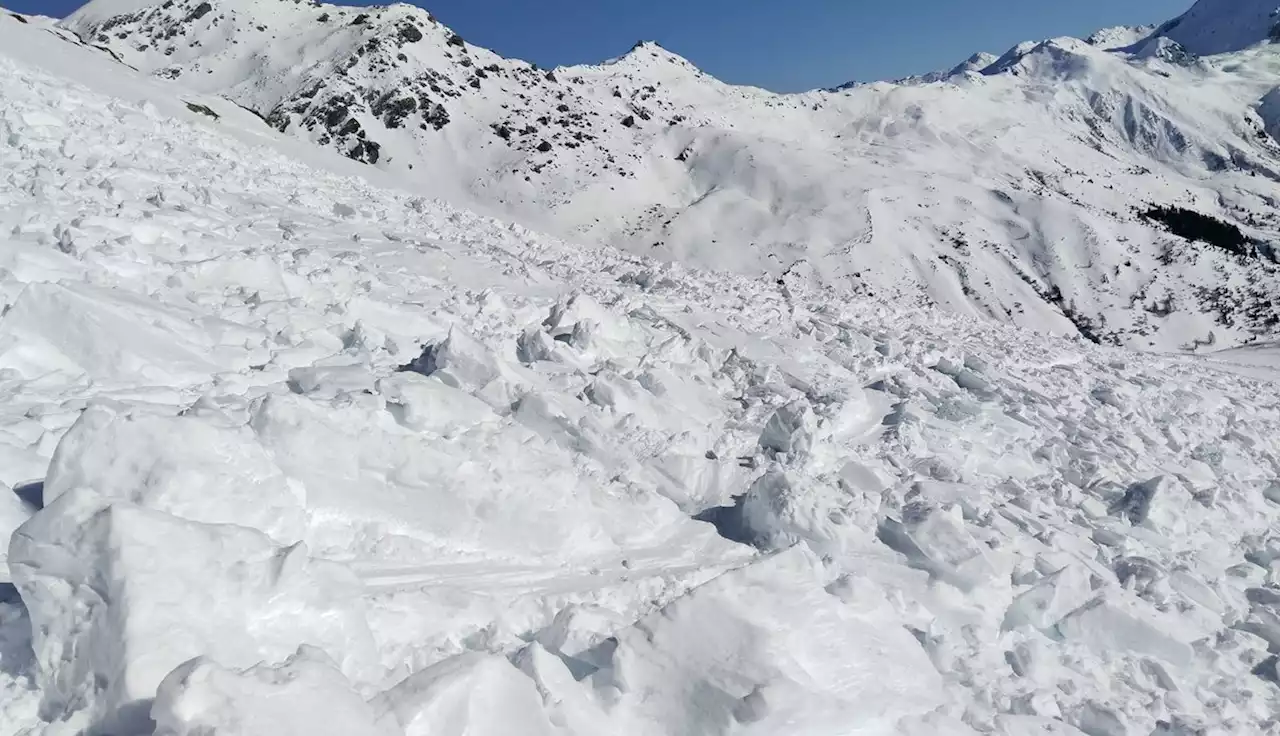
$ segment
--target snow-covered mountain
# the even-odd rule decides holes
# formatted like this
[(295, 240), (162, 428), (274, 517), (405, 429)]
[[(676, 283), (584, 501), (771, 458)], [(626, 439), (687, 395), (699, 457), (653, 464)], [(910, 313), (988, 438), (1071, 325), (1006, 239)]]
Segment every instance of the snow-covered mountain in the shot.
[[(721, 86), (654, 47), (556, 83), (514, 61), (439, 102), (451, 120), (421, 102), (395, 128), (350, 79), (272, 61), (271, 26), (233, 28), (230, 12), (193, 49), (181, 24), (170, 28), (190, 54), (173, 80), (129, 69), (154, 52), (110, 41), (113, 30), (140, 45), (149, 7), (115, 2), (108, 9), (143, 15), (82, 38), (46, 19), (0, 14), (0, 547), (0, 736), (673, 736), (947, 736), (1268, 734), (1280, 707), (1280, 365), (1274, 340), (1206, 357), (1152, 354), (1048, 335), (964, 314), (961, 288), (950, 312), (814, 286), (842, 261), (859, 265), (879, 290), (875, 259), (916, 258), (921, 292), (946, 286), (927, 264), (941, 259), (977, 293), (1007, 269), (1026, 268), (1027, 290), (1058, 282), (1120, 295), (1126, 257), (1169, 291), (1159, 319), (1184, 319), (1192, 276), (1238, 294), (1260, 263), (1246, 243), (1175, 210), (1152, 213), (1175, 228), (1199, 228), (1240, 255), (1180, 242), (1117, 213), (1128, 187), (1243, 221), (1272, 190), (1268, 149), (1233, 105), (1268, 85), (1267, 48), (1183, 67), (1167, 38), (1120, 57), (1067, 38), (1029, 46), (957, 81), (785, 97)], [(781, 278), (723, 273), (547, 235), (420, 196), (424, 185), (388, 163), (484, 125), (485, 84), (516, 95), (568, 85), (577, 110), (634, 114), (638, 120), (575, 150), (564, 133), (543, 171), (631, 149), (631, 171), (659, 158), (642, 145), (693, 144), (673, 174), (739, 190), (683, 216), (731, 215), (756, 196), (779, 206), (755, 223), (728, 219), (709, 231), (730, 253), (763, 227), (831, 225), (839, 187), (869, 219), (864, 243)], [(321, 147), (295, 135), (313, 110), (254, 108), (292, 121), (283, 134), (240, 106), (290, 91), (305, 76), (319, 106), (346, 90), (360, 131)], [(397, 7), (356, 23), (355, 10), (321, 43), (389, 46), (416, 11)], [(242, 5), (300, 29), (330, 9), (290, 3)], [(518, 129), (476, 154), (533, 166)], [(630, 86), (597, 98), (594, 85), (658, 76), (671, 85), (641, 101)], [(867, 162), (826, 161), (800, 144), (807, 138), (844, 142)], [(701, 103), (702, 127), (662, 123), (681, 93)], [(1087, 152), (1078, 174), (1053, 174), (1052, 155)], [(942, 252), (931, 228), (955, 219), (956, 241)], [(785, 219), (803, 182), (816, 209)], [(1042, 299), (1081, 312), (1095, 304), (1062, 293)], [(401, 52), (447, 33), (426, 23)], [(1151, 172), (1114, 172), (1140, 154)], [(1040, 157), (1019, 187), (1009, 170)]]
[[(1242, 36), (1230, 29), (1255, 28), (1265, 3), (1201, 2), (1178, 22), (1160, 29), (1110, 29), (1088, 43), (1068, 38), (1022, 44), (995, 60), (980, 56), (929, 79), (787, 95), (723, 84), (669, 51), (648, 43), (602, 65), (543, 70), (471, 45), (415, 7), (345, 8), (288, 0), (94, 0), (63, 23), (90, 43), (107, 47), (129, 64), (197, 91), (233, 99), (285, 132), (395, 174), (409, 186), (576, 240), (608, 243), (638, 254), (768, 278), (786, 277), (816, 287), (990, 317), (1046, 331), (1164, 351), (1237, 345), (1270, 334), (1277, 324), (1276, 207), (1280, 150), (1255, 106), (1276, 88), (1278, 57), (1269, 47), (1250, 48), (1243, 57), (1196, 58), (1187, 52), (1233, 49), (1266, 33)], [(1148, 215), (1181, 209), (1226, 223), (1227, 247), (1182, 238)], [(1233, 38), (1221, 48), (1202, 39)]]
[(1193, 54), (1210, 55), (1239, 51), (1264, 41), (1280, 39), (1280, 4), (1273, 0), (1198, 0), (1187, 13), (1159, 27), (1155, 34), (1173, 39)]

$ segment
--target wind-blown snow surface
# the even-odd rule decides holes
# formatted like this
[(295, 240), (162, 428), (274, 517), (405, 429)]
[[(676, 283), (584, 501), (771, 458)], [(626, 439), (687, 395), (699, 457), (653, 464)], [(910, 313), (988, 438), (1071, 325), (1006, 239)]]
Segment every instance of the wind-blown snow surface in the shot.
[(936, 311), (834, 296), (797, 277), (747, 279), (567, 244), (348, 175), (350, 163), (249, 128), (232, 106), (138, 74), (46, 26), (0, 15), (0, 393), (0, 481), (22, 495), (0, 494), (14, 588), (0, 605), (0, 732), (274, 736), (285, 734), (793, 734), (1264, 733), (1275, 725), (1280, 637), (1280, 390), (1252, 364), (1136, 354)]
[[(1111, 29), (1089, 43), (1069, 38), (1021, 44), (997, 60), (980, 54), (955, 69), (906, 84), (861, 84), (845, 90), (786, 95), (724, 84), (655, 44), (643, 44), (607, 64), (545, 70), (474, 47), (416, 7), (346, 8), (286, 0), (93, 0), (63, 24), (91, 43), (107, 46), (128, 63), (199, 92), (221, 95), (257, 112), (278, 129), (385, 170), (419, 191), (475, 204), (539, 229), (690, 265), (730, 270), (748, 276), (794, 274), (834, 291), (1000, 319), (1039, 330), (1158, 350), (1232, 347), (1271, 333), (1280, 321), (1280, 278), (1271, 248), (1237, 255), (1175, 236), (1138, 215), (1154, 206), (1178, 206), (1236, 224), (1265, 245), (1280, 236), (1275, 214), (1280, 165), (1274, 114), (1254, 107), (1277, 87), (1278, 52), (1268, 46), (1198, 61), (1165, 37), (1138, 44), (1147, 29)], [(1199, 49), (1192, 32), (1217, 40), (1233, 28), (1255, 28), (1257, 4), (1203, 0), (1171, 35)]]

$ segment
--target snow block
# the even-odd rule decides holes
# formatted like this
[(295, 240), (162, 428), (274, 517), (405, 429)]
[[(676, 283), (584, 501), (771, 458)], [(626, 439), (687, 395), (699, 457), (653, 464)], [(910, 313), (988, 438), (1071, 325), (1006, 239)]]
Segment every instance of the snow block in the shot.
[(291, 390), (319, 398), (331, 398), (350, 393), (372, 393), (374, 386), (374, 378), (365, 365), (347, 365), (345, 366), (313, 366), (291, 369), (288, 374)]
[(151, 712), (156, 725), (155, 736), (318, 736), (325, 733), (346, 736), (399, 736), (399, 728), (379, 720), (376, 712), (352, 687), (348, 680), (322, 651), (305, 645), (279, 665), (260, 664), (240, 671), (229, 669), (203, 656), (181, 664), (161, 682)]
[(0, 482), (0, 585), (10, 582), (7, 563), (7, 548), (11, 533), (21, 525), (31, 514), (30, 510), (8, 485)]
[(503, 657), (485, 653), (473, 652), (460, 655), (434, 665), (406, 679), (375, 700), (372, 705), (384, 714), (392, 715), (407, 736), (551, 736), (557, 732), (548, 719), (534, 682)]
[(1274, 480), (1269, 483), (1263, 492), (1264, 498), (1273, 503), (1280, 504), (1280, 480)]
[(679, 734), (782, 733), (838, 734), (843, 733), (892, 734), (901, 720), (939, 707), (945, 688), (923, 649), (888, 606), (869, 605), (867, 597), (885, 594), (869, 579), (855, 586), (863, 600), (847, 603), (825, 589), (828, 575), (816, 555), (801, 545), (716, 578), (617, 635), (618, 645), (610, 665), (588, 678), (617, 719), (615, 732), (639, 736)]
[(219, 417), (163, 415), (144, 408), (113, 408), (99, 405), (86, 410), (59, 443), (49, 466), (43, 492), (46, 505), (76, 488), (91, 488), (99, 495), (198, 522), (213, 524), (233, 524), (260, 530), (279, 543), (288, 544), (301, 540), (306, 529), (305, 490), (301, 484), (287, 478), (247, 427), (235, 425)]
[(588, 604), (571, 604), (560, 611), (549, 626), (538, 633), (536, 641), (548, 650), (566, 657), (582, 660), (589, 663), (589, 651), (610, 637), (617, 631), (627, 627), (631, 622), (605, 608)]
[(741, 500), (741, 517), (744, 531), (753, 544), (765, 549), (782, 549), (803, 540), (822, 553), (836, 553), (844, 549), (850, 538), (859, 539), (863, 536), (857, 517), (857, 499), (836, 486), (810, 480), (801, 481), (784, 471), (774, 469), (755, 481)]
[(279, 547), (259, 531), (236, 526), (203, 524), (151, 510), (80, 488), (64, 493), (15, 532), (10, 547), (10, 568), (33, 623), (33, 646), (43, 693), (43, 714), (52, 719), (83, 709), (106, 733), (138, 733), (149, 727), (148, 708), (161, 680), (179, 664), (201, 654), (236, 668), (285, 659), (302, 643), (316, 645), (336, 659), (347, 674), (368, 676), (376, 661), (373, 640), (364, 615), (361, 584), (345, 566), (309, 558), (305, 546)]
[(996, 720), (996, 735), (1001, 736), (1028, 736), (1032, 734), (1039, 736), (1088, 736), (1083, 732), (1073, 726), (1056, 719), (1047, 717), (1027, 715), (1001, 715)]
[(1165, 476), (1158, 476), (1144, 482), (1136, 483), (1129, 487), (1125, 493), (1112, 507), (1111, 513), (1125, 516), (1133, 525), (1140, 525), (1148, 519), (1154, 499), (1168, 480)]
[(1006, 611), (1003, 625), (1004, 631), (1026, 626), (1038, 629), (1048, 629), (1069, 613), (1077, 609), (1088, 601), (1093, 592), (1090, 582), (1090, 573), (1081, 566), (1071, 565), (1039, 580), (1027, 591), (1015, 598)]
[(403, 370), (427, 376), (434, 376), (448, 385), (472, 391), (479, 390), (501, 375), (497, 357), (491, 350), (464, 331), (455, 327), (443, 341), (425, 347), (421, 355), (411, 363), (403, 367)]
[(434, 378), (425, 377), (419, 374), (405, 372), (381, 379), (377, 382), (377, 392), (383, 396), (401, 424), (411, 429), (446, 434), (467, 429), (486, 422), (502, 421), (486, 404), (467, 393)]
[(627, 346), (641, 337), (626, 318), (615, 314), (585, 294), (576, 294), (557, 304), (542, 324), (554, 339), (565, 341), (579, 350), (593, 352), (602, 357), (621, 357), (631, 353)]
[[(354, 548), (380, 556), (388, 546), (405, 543), (396, 560), (403, 562), (411, 547), (426, 560), (434, 560), (441, 545), (457, 550), (475, 550), (547, 560), (592, 555), (627, 544), (658, 544), (695, 525), (669, 501), (654, 494), (625, 496), (577, 470), (572, 455), (522, 425), (508, 420), (484, 423), (446, 436), (407, 427), (376, 402), (325, 402), (290, 393), (267, 396), (255, 409), (249, 423), (285, 473), (304, 482), (320, 549), (330, 540), (347, 555)], [(706, 540), (714, 540), (714, 532), (706, 530)]]
[(123, 382), (129, 384), (179, 385), (207, 381), (214, 372), (245, 367), (242, 360), (230, 361), (211, 357), (216, 344), (215, 336), (196, 323), (195, 315), (125, 292), (82, 285), (29, 283), (0, 321), (0, 368), (11, 368), (30, 378), (52, 371), (88, 375), (98, 380)]
[(1189, 642), (1193, 638), (1179, 631), (1177, 627), (1158, 620), (1152, 612), (1143, 609), (1140, 604), (1128, 599), (1116, 591), (1107, 591), (1064, 617), (1056, 626), (1057, 633), (1064, 638), (1081, 642), (1100, 652), (1126, 651), (1163, 660), (1175, 666), (1185, 666), (1191, 664), (1194, 652)]
[(513, 664), (532, 680), (542, 699), (544, 708), (551, 722), (561, 728), (563, 733), (585, 736), (610, 733), (611, 729), (604, 711), (591, 697), (591, 692), (576, 679), (561, 658), (549, 652), (535, 641), (519, 651), (513, 658)]
[(891, 548), (907, 556), (914, 565), (926, 570), (939, 579), (949, 583), (964, 591), (969, 591), (996, 575), (996, 568), (983, 546), (978, 543), (966, 529), (961, 509), (958, 505), (945, 509), (934, 507), (926, 503), (909, 504), (903, 512), (901, 521), (887, 517), (881, 522), (878, 533), (880, 539)]
[(761, 449), (767, 452), (782, 453), (792, 456), (807, 454), (812, 445), (817, 421), (807, 400), (799, 399), (777, 409), (766, 423), (758, 442)]
[(692, 455), (671, 453), (660, 456), (644, 464), (654, 471), (659, 483), (659, 492), (687, 511), (703, 509), (730, 498), (745, 485), (749, 477), (747, 471), (742, 468), (736, 459), (712, 459), (703, 454)]

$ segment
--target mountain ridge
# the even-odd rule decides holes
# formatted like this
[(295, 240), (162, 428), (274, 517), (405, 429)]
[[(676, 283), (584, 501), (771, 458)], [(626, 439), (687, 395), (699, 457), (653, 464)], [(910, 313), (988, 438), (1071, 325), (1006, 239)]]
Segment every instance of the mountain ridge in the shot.
[[(1230, 346), (1266, 335), (1276, 322), (1268, 306), (1280, 289), (1268, 258), (1225, 260), (1211, 249), (1179, 244), (1136, 215), (1152, 207), (1182, 207), (1236, 223), (1263, 242), (1276, 236), (1277, 224), (1265, 206), (1271, 185), (1241, 177), (1277, 178), (1280, 151), (1253, 106), (1273, 88), (1256, 77), (1228, 76), (1167, 44), (1140, 41), (1119, 50), (1104, 48), (1141, 35), (1143, 29), (1111, 29), (1090, 43), (1073, 39), (1022, 43), (994, 61), (980, 55), (939, 77), (783, 95), (721, 82), (651, 42), (605, 62), (546, 70), (471, 45), (424, 10), (407, 5), (356, 9), (297, 2), (95, 0), (63, 24), (142, 69), (256, 110), (275, 128), (397, 174), (425, 192), (507, 216), (574, 240), (599, 241), (660, 258), (772, 278), (801, 273), (809, 286), (927, 304), (1058, 332), (1155, 349), (1179, 349), (1209, 341)], [(1149, 307), (1175, 299), (1172, 313)]]

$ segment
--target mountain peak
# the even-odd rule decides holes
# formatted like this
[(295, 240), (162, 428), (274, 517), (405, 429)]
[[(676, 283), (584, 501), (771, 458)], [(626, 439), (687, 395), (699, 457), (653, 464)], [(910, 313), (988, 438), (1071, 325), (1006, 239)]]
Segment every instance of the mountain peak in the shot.
[(1167, 37), (1177, 42), (1188, 51), (1197, 55), (1210, 55), (1237, 51), (1270, 39), (1275, 39), (1280, 31), (1280, 0), (1199, 0), (1190, 10), (1159, 28), (1154, 35)]
[(697, 72), (696, 66), (685, 58), (664, 48), (657, 41), (649, 40), (642, 40), (635, 43), (629, 51), (621, 56), (606, 61), (601, 65), (605, 66), (625, 64), (641, 68), (656, 68), (674, 66)]

